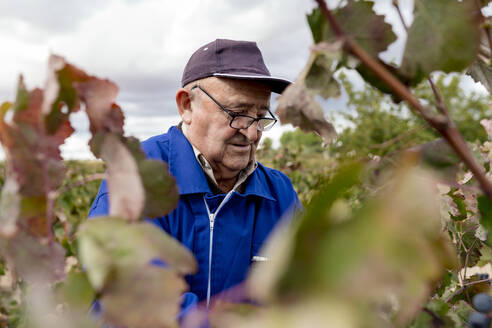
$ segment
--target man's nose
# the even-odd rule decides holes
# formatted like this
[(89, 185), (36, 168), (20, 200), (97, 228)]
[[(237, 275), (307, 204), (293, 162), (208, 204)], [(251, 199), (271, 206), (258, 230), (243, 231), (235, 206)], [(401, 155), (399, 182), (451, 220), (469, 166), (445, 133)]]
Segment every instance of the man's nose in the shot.
[(258, 122), (256, 121), (249, 126), (249, 127), (245, 129), (242, 129), (240, 130), (243, 135), (245, 135), (250, 142), (255, 142), (261, 136), (261, 132), (259, 130), (258, 132), (257, 126)]

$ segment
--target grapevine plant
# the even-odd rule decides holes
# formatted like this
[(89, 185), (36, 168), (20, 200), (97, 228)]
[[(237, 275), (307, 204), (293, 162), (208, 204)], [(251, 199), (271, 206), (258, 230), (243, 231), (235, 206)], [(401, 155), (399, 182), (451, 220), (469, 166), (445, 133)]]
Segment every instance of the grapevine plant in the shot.
[[(366, 82), (407, 106), (441, 136), (441, 140), (405, 151), (391, 158), (374, 156), (347, 163), (331, 158), (317, 162), (324, 174), (302, 182), (315, 188), (305, 198), (305, 212), (278, 225), (262, 251), (269, 261), (255, 264), (244, 283), (216, 297), (211, 308), (200, 305), (179, 321), (182, 327), (453, 327), (489, 327), (491, 319), (490, 272), (492, 254), (492, 119), (483, 119), (477, 129), (485, 129), (491, 141), (473, 144), (465, 142), (452, 120), (448, 107), (433, 79), (434, 75), (465, 71), (490, 91), (492, 78), (490, 24), (480, 11), (489, 1), (477, 0), (415, 0), (413, 23), (404, 22), (396, 0), (392, 4), (408, 34), (402, 62), (398, 65), (383, 61), (379, 56), (396, 38), (391, 26), (373, 10), (374, 1), (343, 1), (330, 10), (323, 0), (317, 0), (318, 5), (307, 18), (314, 42), (308, 63), (295, 82), (280, 97), (276, 112), (283, 123), (291, 123), (306, 131), (315, 131), (327, 144), (336, 136), (334, 128), (325, 118), (316, 97), (331, 98), (341, 94), (337, 74), (341, 70), (355, 70)], [(53, 54), (49, 61), (48, 78), (44, 88), (28, 91), (20, 77), (15, 102), (4, 102), (0, 108), (0, 140), (6, 152), (5, 175), (0, 202), (0, 327), (175, 327), (185, 283), (184, 277), (197, 269), (193, 254), (145, 219), (165, 215), (177, 205), (177, 187), (165, 163), (145, 158), (137, 139), (123, 135), (123, 112), (115, 102), (118, 87), (110, 81), (91, 76)], [(88, 115), (92, 137), (89, 144), (95, 156), (104, 160), (111, 207), (108, 217), (91, 219), (79, 224), (69, 224), (66, 200), (60, 201), (71, 187), (62, 183), (67, 171), (58, 147), (74, 132), (68, 117), (79, 109)], [(444, 153), (450, 148), (459, 158), (445, 169), (425, 160), (427, 152)], [(434, 93), (434, 101), (423, 101), (414, 94), (414, 88), (426, 79)], [(97, 298), (103, 306), (102, 317), (97, 317), (90, 309)], [(293, 174), (300, 166), (290, 165)]]
[[(151, 223), (143, 221), (143, 217), (153, 217), (166, 214), (176, 206), (178, 196), (175, 181), (169, 174), (165, 163), (145, 158), (137, 138), (123, 136), (124, 115), (115, 101), (118, 89), (113, 82), (91, 76), (67, 62), (61, 57), (52, 54), (49, 60), (49, 74), (44, 90), (36, 89), (29, 92), (20, 77), (15, 103), (6, 102), (1, 105), (0, 120), (0, 139), (6, 152), (5, 175), (0, 206), (0, 250), (10, 278), (11, 292), (19, 295), (12, 302), (23, 302), (22, 315), (3, 318), (2, 326), (43, 327), (91, 327), (97, 324), (87, 312), (96, 296), (104, 305), (104, 321), (116, 326), (147, 327), (172, 326), (179, 310), (180, 298), (185, 289), (184, 275), (194, 272), (197, 264), (190, 252)], [(67, 190), (62, 184), (67, 169), (61, 157), (59, 147), (74, 131), (69, 121), (70, 114), (81, 109), (85, 110), (90, 122), (91, 139), (90, 146), (95, 156), (104, 160), (107, 168), (106, 179), (110, 193), (111, 210), (109, 217), (90, 220), (66, 234), (56, 234), (56, 224), (66, 222), (62, 202), (56, 202)], [(157, 261), (167, 263), (165, 267), (152, 265)], [(145, 299), (139, 297), (143, 292)]]

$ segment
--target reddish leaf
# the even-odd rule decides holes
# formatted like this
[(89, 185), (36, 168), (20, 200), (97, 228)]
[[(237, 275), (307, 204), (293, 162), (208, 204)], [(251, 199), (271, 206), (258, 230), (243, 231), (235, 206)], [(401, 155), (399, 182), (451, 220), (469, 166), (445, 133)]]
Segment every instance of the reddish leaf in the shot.
[(157, 267), (149, 266), (140, 268), (140, 270), (131, 270), (121, 271), (117, 279), (113, 280), (102, 297), (101, 301), (104, 308), (104, 317), (110, 323), (116, 326), (141, 328), (152, 327), (177, 327), (176, 318), (179, 312), (181, 295), (186, 291), (186, 284), (183, 278), (178, 279), (172, 271)]
[(8, 241), (6, 252), (5, 254), (8, 260), (13, 263), (18, 274), (24, 279), (29, 282), (36, 283), (49, 283), (59, 281), (64, 278), (65, 274), (64, 269), (65, 264), (64, 249), (59, 244), (35, 238), (27, 233), (21, 231), (13, 238)]
[(278, 101), (278, 105), (276, 112), (283, 124), (290, 123), (306, 132), (316, 131), (323, 139), (327, 144), (337, 135), (333, 127), (324, 117), (323, 111), (321, 107), (315, 100), (313, 95), (306, 90), (302, 81), (296, 81), (285, 90)]
[(147, 217), (155, 217), (166, 215), (176, 207), (179, 197), (175, 180), (168, 172), (167, 164), (161, 161), (146, 159), (137, 138), (129, 137), (119, 137), (113, 134), (101, 132), (95, 135), (90, 142), (91, 150), (96, 156), (101, 158), (107, 163), (108, 173), (107, 181), (109, 191), (111, 216), (117, 216), (132, 220), (137, 220), (143, 215)]

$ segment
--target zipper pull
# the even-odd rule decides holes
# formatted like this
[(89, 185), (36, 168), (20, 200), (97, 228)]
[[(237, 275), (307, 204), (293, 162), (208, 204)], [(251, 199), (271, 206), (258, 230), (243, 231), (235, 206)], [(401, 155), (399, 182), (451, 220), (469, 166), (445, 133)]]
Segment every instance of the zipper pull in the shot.
[(216, 214), (210, 214), (210, 228), (212, 231), (214, 227), (215, 215)]

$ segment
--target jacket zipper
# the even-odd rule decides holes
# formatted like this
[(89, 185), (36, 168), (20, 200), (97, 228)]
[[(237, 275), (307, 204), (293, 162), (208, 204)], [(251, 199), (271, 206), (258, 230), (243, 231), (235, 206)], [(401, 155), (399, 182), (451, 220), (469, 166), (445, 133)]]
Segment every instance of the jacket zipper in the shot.
[(230, 198), (232, 195), (233, 191), (230, 191), (225, 197), (220, 204), (215, 212), (211, 213), (208, 205), (204, 195), (203, 198), (209, 219), (210, 226), (210, 230), (209, 253), (209, 263), (208, 274), (207, 295), (207, 307), (209, 306), (211, 294), (211, 276), (212, 260), (213, 238), (213, 233), (214, 225), (216, 217), (220, 210)]

